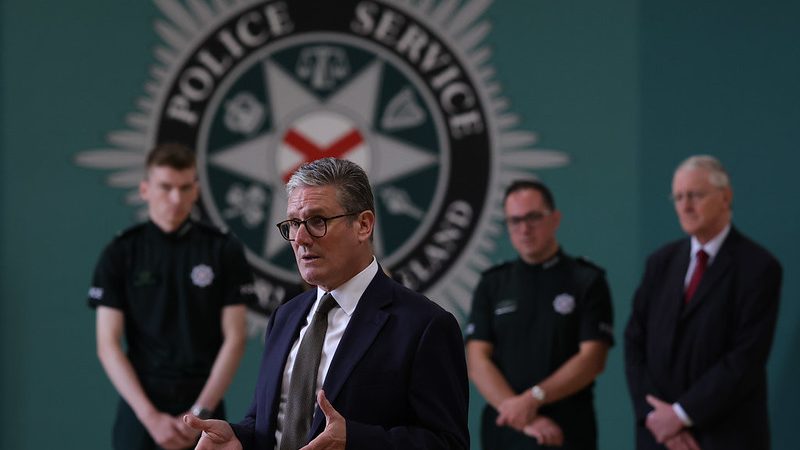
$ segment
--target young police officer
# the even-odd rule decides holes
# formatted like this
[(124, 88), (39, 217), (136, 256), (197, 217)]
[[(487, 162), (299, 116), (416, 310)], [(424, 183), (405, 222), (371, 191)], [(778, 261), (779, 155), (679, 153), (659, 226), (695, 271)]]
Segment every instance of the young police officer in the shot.
[(609, 346), (613, 343), (611, 299), (603, 270), (583, 260), (570, 257), (560, 249), (555, 235), (561, 218), (549, 189), (538, 181), (517, 181), (507, 189), (504, 201), (506, 222), (513, 247), (519, 254), (519, 259), (489, 269), (483, 276), (476, 290), (467, 335), (467, 357), (470, 377), (488, 403), (482, 421), (482, 442), (484, 450), (538, 449), (544, 446), (560, 446), (566, 449), (596, 449), (596, 429), (592, 395), (592, 382), (603, 369)]
[[(181, 418), (188, 411), (201, 417), (224, 416), (222, 398), (235, 373), (244, 349), (246, 333), (245, 322), (246, 304), (254, 299), (253, 280), (240, 243), (233, 237), (210, 226), (193, 221), (189, 216), (199, 194), (194, 153), (186, 147), (171, 144), (158, 146), (148, 154), (145, 179), (140, 183), (140, 194), (147, 204), (149, 220), (124, 231), (107, 246), (98, 263), (89, 295), (89, 305), (97, 309), (96, 330), (98, 356), (108, 376), (121, 397), (114, 427), (113, 442), (115, 449), (178, 449), (192, 447), (200, 434), (186, 426)], [(121, 340), (124, 333), (128, 352), (123, 351)]]

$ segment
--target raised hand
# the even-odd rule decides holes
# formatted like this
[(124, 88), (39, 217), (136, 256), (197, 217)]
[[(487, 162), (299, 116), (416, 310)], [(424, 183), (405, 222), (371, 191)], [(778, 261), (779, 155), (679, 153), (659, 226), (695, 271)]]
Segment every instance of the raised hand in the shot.
[(241, 443), (236, 437), (227, 421), (213, 419), (203, 420), (191, 414), (188, 414), (184, 416), (185, 423), (191, 428), (202, 432), (200, 439), (194, 450), (242, 450)]
[(321, 433), (304, 447), (300, 450), (344, 450), (346, 442), (346, 420), (335, 410), (326, 397), (324, 391), (320, 390), (317, 394), (317, 400), (321, 410), (326, 418), (326, 426), (322, 433)]

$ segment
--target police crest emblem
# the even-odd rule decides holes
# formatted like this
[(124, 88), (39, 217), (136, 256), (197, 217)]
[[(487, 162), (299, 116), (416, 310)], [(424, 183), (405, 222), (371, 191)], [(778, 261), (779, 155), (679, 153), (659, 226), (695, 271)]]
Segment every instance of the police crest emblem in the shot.
[(191, 1), (166, 0), (157, 2), (165, 17), (155, 27), (163, 42), (155, 51), (156, 63), (144, 97), (127, 121), (130, 128), (110, 134), (111, 148), (81, 152), (77, 158), (79, 165), (124, 171), (110, 176), (117, 186), (136, 188), (133, 172), (142, 166), (146, 151), (158, 142), (181, 142), (196, 150), (202, 194), (197, 213), (207, 220), (233, 231), (245, 244), (247, 256), (257, 275), (255, 287), (262, 311), (269, 314), (300, 281), (290, 247), (273, 226), (284, 218), (287, 200), (283, 185), (301, 163), (328, 156), (350, 159), (364, 167), (373, 184), (378, 218), (374, 242), (379, 262), (408, 287), (425, 293), (463, 319), (480, 272), (490, 265), (487, 254), (495, 248), (503, 185), (536, 169), (564, 165), (569, 160), (563, 152), (535, 148), (536, 135), (516, 128), (517, 120), (496, 81), (485, 40), (491, 25), (482, 17), (491, 0), (420, 2), (376, 0)]

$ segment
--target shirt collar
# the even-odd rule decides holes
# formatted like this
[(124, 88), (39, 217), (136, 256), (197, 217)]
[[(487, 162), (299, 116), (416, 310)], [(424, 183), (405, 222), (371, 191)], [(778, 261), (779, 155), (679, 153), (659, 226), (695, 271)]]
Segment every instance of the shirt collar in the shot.
[[(352, 315), (361, 297), (376, 274), (379, 268), (378, 263), (373, 255), (372, 262), (364, 269), (352, 278), (331, 292), (336, 301), (341, 308), (348, 316)], [(316, 303), (318, 304), (325, 291), (317, 287), (317, 298)], [(317, 305), (313, 308), (316, 310)]]
[(709, 263), (714, 260), (731, 228), (731, 224), (729, 222), (721, 232), (704, 245), (700, 243), (696, 237), (692, 236), (691, 241), (691, 251), (690, 258), (694, 258), (698, 251), (702, 249), (709, 255)]

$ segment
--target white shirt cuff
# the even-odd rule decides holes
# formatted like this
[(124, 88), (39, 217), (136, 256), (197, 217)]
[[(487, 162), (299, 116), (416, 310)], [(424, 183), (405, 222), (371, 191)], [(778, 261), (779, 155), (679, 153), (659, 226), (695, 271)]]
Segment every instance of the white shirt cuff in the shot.
[(675, 413), (685, 426), (690, 427), (694, 424), (691, 419), (679, 403), (672, 403), (672, 408)]

